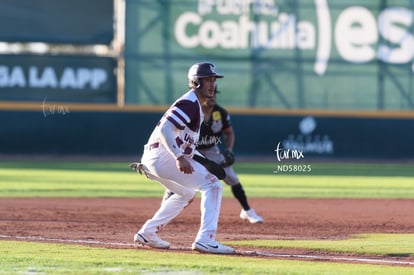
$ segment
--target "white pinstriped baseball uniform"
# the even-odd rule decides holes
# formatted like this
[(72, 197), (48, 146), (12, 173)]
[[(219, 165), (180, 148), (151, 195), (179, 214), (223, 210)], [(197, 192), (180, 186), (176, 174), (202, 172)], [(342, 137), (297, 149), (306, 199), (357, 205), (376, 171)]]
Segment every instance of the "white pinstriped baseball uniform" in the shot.
[[(153, 131), (145, 147), (141, 162), (149, 170), (148, 177), (159, 182), (167, 189), (175, 193), (167, 200), (163, 201), (159, 209), (152, 218), (147, 221), (139, 231), (139, 233), (146, 234), (152, 234), (156, 233), (183, 210), (195, 196), (197, 191), (201, 193), (201, 222), (199, 231), (194, 241), (207, 241), (215, 239), (221, 206), (222, 192), (222, 186), (217, 177), (208, 172), (205, 167), (192, 159), (199, 136), (200, 125), (203, 120), (203, 113), (195, 92), (191, 90), (178, 99), (174, 103), (163, 116)], [(176, 160), (182, 154), (186, 155), (194, 169), (194, 172), (190, 174), (185, 174), (177, 169)], [(165, 128), (172, 130), (173, 138), (165, 136), (166, 134)], [(172, 144), (165, 144), (169, 141), (173, 140)]]

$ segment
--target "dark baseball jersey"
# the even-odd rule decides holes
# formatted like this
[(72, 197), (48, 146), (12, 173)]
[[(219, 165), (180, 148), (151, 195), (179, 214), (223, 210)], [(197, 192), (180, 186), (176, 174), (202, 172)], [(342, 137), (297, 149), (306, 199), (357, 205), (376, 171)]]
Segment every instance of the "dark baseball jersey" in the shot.
[(217, 104), (214, 107), (212, 112), (207, 122), (206, 123), (205, 119), (201, 125), (200, 132), (200, 136), (199, 140), (197, 144), (197, 148), (202, 149), (210, 148), (221, 143), (221, 138), (224, 130), (231, 127), (231, 122), (230, 117), (227, 111), (223, 108)]

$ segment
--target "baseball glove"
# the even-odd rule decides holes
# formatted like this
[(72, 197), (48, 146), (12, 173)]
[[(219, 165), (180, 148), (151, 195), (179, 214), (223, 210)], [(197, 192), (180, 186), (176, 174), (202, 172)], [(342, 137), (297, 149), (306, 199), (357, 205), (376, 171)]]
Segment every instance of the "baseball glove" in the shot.
[(234, 155), (231, 151), (227, 150), (226, 150), (222, 153), (224, 157), (223, 163), (222, 161), (220, 165), (224, 168), (228, 167), (234, 164), (235, 160), (235, 156)]
[(224, 170), (221, 166), (214, 162), (208, 159), (203, 156), (196, 154), (194, 154), (193, 159), (203, 165), (210, 173), (214, 174), (217, 178), (221, 180), (225, 178), (226, 176), (226, 174)]

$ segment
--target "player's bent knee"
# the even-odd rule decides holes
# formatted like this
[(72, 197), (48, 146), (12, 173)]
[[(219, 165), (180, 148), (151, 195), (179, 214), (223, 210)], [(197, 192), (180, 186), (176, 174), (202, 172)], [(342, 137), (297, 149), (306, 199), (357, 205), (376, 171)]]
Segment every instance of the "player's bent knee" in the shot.
[(212, 188), (216, 189), (217, 190), (221, 191), (223, 190), (223, 186), (220, 181), (216, 181), (212, 186)]
[(188, 204), (184, 207), (186, 208), (187, 207), (195, 200), (196, 196), (195, 194), (188, 202)]
[(194, 200), (195, 196), (196, 197), (197, 192), (193, 190), (189, 190), (183, 194), (182, 195), (183, 199), (188, 200), (186, 201), (190, 201)]

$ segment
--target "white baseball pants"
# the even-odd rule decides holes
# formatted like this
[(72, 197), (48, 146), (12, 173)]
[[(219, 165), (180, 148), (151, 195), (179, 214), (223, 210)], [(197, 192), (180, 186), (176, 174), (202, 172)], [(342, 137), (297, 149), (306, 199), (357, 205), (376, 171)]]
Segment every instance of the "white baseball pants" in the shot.
[(217, 177), (208, 172), (204, 166), (191, 159), (190, 162), (194, 169), (193, 174), (185, 174), (177, 169), (175, 158), (165, 150), (161, 144), (158, 148), (150, 149), (145, 149), (140, 163), (145, 165), (149, 171), (148, 177), (159, 182), (166, 188), (175, 194), (168, 199), (162, 202), (161, 206), (151, 219), (148, 220), (138, 232), (145, 234), (152, 234), (157, 232), (180, 213), (190, 202), (195, 196), (197, 191), (201, 193), (201, 201), (200, 205), (201, 213), (201, 224), (197, 235), (194, 241), (207, 241), (215, 238), (217, 230), (222, 198), (222, 186)]

